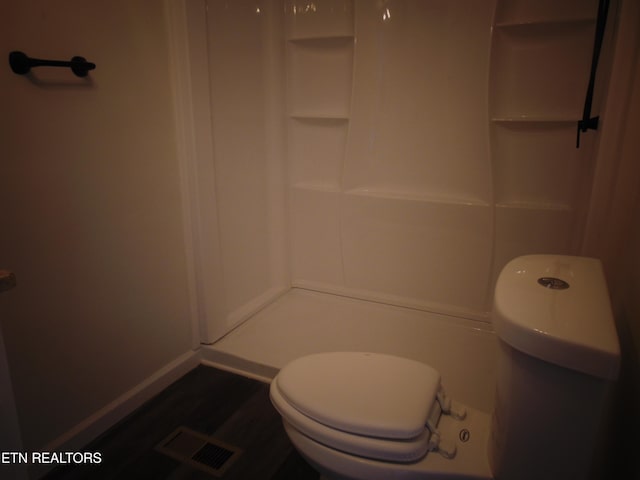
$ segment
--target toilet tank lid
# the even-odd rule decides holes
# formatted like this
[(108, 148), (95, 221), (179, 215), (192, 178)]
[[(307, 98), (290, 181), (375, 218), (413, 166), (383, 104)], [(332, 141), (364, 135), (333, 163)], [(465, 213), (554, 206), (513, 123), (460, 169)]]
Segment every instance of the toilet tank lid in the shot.
[(288, 403), (302, 413), (316, 421), (332, 428), (355, 434), (390, 439), (412, 439), (423, 432), (440, 385), (440, 376), (437, 370), (420, 362), (390, 355), (362, 352), (328, 352), (305, 356), (297, 359), (285, 366), (276, 377), (279, 390)]
[(620, 350), (606, 283), (601, 262), (595, 258), (555, 255), (529, 255), (513, 259), (503, 269), (496, 284), (493, 317), (494, 327), (499, 337), (514, 348), (530, 355), (555, 364), (600, 378), (612, 380), (618, 376)]

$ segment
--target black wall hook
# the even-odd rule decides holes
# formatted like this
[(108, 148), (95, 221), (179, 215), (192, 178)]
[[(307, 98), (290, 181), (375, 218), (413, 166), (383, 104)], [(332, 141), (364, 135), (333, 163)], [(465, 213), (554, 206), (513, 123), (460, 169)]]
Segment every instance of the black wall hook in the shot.
[(44, 66), (61, 67), (69, 67), (75, 75), (79, 77), (86, 77), (89, 71), (97, 68), (94, 63), (87, 62), (85, 58), (79, 56), (75, 56), (69, 61), (47, 60), (32, 58), (28, 57), (25, 53), (18, 51), (14, 51), (9, 54), (9, 63), (13, 72), (20, 75), (28, 73), (32, 67)]

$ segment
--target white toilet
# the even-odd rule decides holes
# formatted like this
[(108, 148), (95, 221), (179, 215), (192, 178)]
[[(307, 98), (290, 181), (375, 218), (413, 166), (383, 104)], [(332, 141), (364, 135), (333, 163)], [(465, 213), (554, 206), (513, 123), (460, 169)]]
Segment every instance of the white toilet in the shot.
[(353, 352), (329, 352), (302, 357), (285, 366), (271, 383), (271, 400), (282, 416), (285, 429), (296, 449), (326, 478), (351, 480), (434, 479), (562, 480), (587, 478), (598, 449), (609, 390), (618, 373), (619, 348), (601, 263), (595, 259), (568, 256), (532, 255), (513, 259), (501, 272), (495, 290), (493, 321), (500, 343), (497, 384), (495, 404), (493, 415), (453, 402), (442, 390), (439, 373), (430, 366), (412, 360), (375, 353)]

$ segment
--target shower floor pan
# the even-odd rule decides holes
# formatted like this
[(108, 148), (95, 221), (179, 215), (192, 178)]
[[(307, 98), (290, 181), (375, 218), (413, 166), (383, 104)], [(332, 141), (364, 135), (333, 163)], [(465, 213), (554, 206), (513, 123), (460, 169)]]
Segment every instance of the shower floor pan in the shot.
[(445, 390), (455, 399), (482, 411), (490, 412), (493, 407), (497, 340), (490, 324), (466, 319), (301, 289), (294, 288), (240, 325), (214, 344), (203, 347), (202, 354), (205, 363), (268, 381), (286, 364), (296, 358), (307, 354), (330, 351), (365, 351), (397, 355), (426, 363), (439, 370)]

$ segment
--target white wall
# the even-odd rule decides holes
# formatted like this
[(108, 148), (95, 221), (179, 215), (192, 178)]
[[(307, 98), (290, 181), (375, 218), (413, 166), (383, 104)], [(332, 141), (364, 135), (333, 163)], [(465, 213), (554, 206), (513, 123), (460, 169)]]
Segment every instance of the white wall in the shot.
[(3, 329), (25, 449), (41, 449), (74, 426), (193, 347), (192, 342), (183, 229), (169, 71), (167, 36), (162, 2), (120, 0), (109, 2), (24, 0), (3, 2), (0, 28), (4, 55), (19, 49), (36, 58), (67, 59), (79, 54), (98, 65), (86, 80), (77, 78), (67, 69), (34, 69), (31, 76), (15, 76), (4, 62), (0, 71), (0, 143), (2, 150), (0, 200), (1, 210), (0, 265), (16, 272), (18, 288), (3, 294)]

